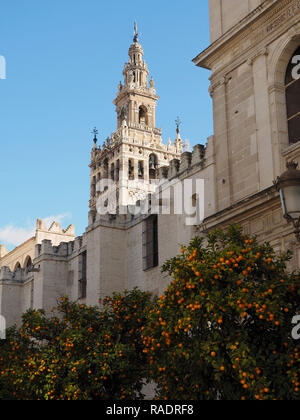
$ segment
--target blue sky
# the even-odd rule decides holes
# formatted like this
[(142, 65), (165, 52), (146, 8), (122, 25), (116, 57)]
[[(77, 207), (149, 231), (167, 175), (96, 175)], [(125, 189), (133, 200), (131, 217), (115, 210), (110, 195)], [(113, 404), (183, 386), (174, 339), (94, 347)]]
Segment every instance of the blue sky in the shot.
[(32, 234), (36, 218), (44, 218), (49, 222), (55, 218), (65, 227), (73, 222), (76, 226), (76, 234), (82, 234), (87, 225), (89, 190), (89, 161), (92, 144), (91, 132), (94, 126), (98, 128), (101, 142), (116, 129), (116, 115), (112, 102), (115, 97), (133, 35), (133, 22), (137, 20), (146, 61), (155, 80), (160, 99), (157, 111), (157, 126), (163, 129), (163, 141), (175, 137), (175, 119), (179, 115), (182, 121), (182, 137), (189, 139), (191, 144), (204, 143), (213, 132), (212, 121), (212, 106), (208, 91), (210, 72), (193, 66), (192, 58), (209, 45), (209, 23), (208, 0), (171, 0), (144, 2), (139, 1), (65, 0), (4, 0), (1, 5), (0, 54), (5, 57), (7, 65), (7, 80), (0, 80), (0, 174), (1, 190), (0, 225), (0, 243), (5, 243), (10, 250)]

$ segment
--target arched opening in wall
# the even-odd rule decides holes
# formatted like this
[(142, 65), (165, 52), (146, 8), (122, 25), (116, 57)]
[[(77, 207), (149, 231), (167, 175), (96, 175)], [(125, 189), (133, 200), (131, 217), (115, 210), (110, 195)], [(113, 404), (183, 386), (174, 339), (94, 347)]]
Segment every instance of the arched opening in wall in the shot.
[(148, 113), (147, 109), (143, 104), (141, 107), (140, 105), (139, 112), (139, 123), (142, 124), (148, 125)]
[(139, 169), (138, 173), (139, 179), (144, 179), (144, 163), (143, 161), (139, 161)]
[(158, 231), (158, 215), (151, 215), (143, 224), (143, 270), (146, 271), (155, 267), (159, 266), (159, 254)]
[(28, 256), (25, 260), (24, 268), (26, 269), (27, 267), (27, 269), (31, 267), (32, 265), (32, 260), (30, 256)]
[(157, 158), (155, 154), (151, 154), (149, 158), (149, 179), (152, 180), (156, 179), (156, 172), (158, 168), (157, 159)]
[(199, 202), (200, 198), (199, 194), (196, 193), (192, 195), (192, 212), (191, 217), (196, 218), (198, 224), (199, 221), (200, 222), (199, 206)]
[(120, 160), (118, 159), (116, 163), (116, 181), (119, 181), (120, 175)]
[(285, 80), (286, 101), (287, 111), (288, 126), (289, 144), (294, 144), (300, 141), (300, 45), (291, 58), (287, 68)]
[(120, 125), (124, 122), (123, 121), (127, 119), (127, 114), (126, 109), (127, 108), (123, 107), (120, 114), (120, 122), (119, 120), (120, 126), (122, 126)]
[(115, 178), (115, 167), (114, 162), (111, 166), (111, 171), (110, 176), (111, 174), (111, 178), (114, 182)]
[(108, 179), (109, 163), (107, 157), (104, 161), (104, 179)]
[(94, 176), (92, 180), (91, 189), (91, 196), (94, 197), (96, 196), (96, 177)]
[(128, 164), (128, 176), (129, 180), (134, 180), (134, 161), (131, 159), (129, 159)]
[(198, 194), (193, 194), (192, 199), (192, 207), (196, 209), (198, 201)]
[(85, 299), (87, 295), (87, 253), (85, 250), (79, 257), (79, 299)]
[(18, 262), (17, 262), (14, 268), (14, 272), (21, 269), (21, 264)]

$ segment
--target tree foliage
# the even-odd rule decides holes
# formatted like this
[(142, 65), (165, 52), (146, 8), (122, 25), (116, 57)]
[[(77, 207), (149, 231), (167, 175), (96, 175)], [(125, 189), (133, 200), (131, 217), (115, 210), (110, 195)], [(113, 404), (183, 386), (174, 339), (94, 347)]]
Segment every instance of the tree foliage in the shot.
[(188, 247), (182, 248), (180, 255), (165, 263), (162, 271), (171, 276), (171, 283), (159, 299), (153, 299), (150, 294), (136, 290), (106, 298), (101, 309), (72, 303), (63, 297), (51, 318), (42, 311), (30, 311), (24, 315), (22, 328), (9, 330), (7, 340), (0, 341), (0, 399), (83, 400), (131, 400), (143, 398), (142, 392), (144, 383), (153, 380), (157, 385), (156, 399), (187, 400), (300, 400), (300, 342), (292, 339), (292, 319), (300, 310), (300, 277), (298, 273), (289, 274), (286, 267), (291, 254), (277, 255), (269, 244), (259, 244), (255, 238), (243, 235), (240, 228), (231, 227), (226, 231), (216, 230), (205, 239), (195, 237)]
[(105, 299), (103, 310), (72, 303), (67, 298), (62, 298), (56, 311), (56, 316), (47, 317), (43, 311), (30, 311), (24, 315), (21, 330), (12, 329), (8, 331), (7, 340), (0, 341), (0, 399), (36, 400), (81, 400), (132, 399), (143, 398), (141, 393), (146, 375), (145, 370), (145, 355), (142, 350), (141, 333), (151, 301), (150, 294), (134, 290)]
[(239, 228), (231, 227), (225, 233), (219, 230), (209, 235), (207, 244), (197, 236), (187, 248), (183, 248), (181, 255), (169, 260), (162, 269), (173, 277), (173, 281), (160, 298), (157, 307), (152, 311), (148, 325), (143, 335), (145, 351), (148, 356), (153, 380), (158, 384), (157, 397), (161, 399), (230, 400), (271, 400), (275, 399), (298, 400), (300, 396), (300, 364), (299, 359), (300, 343), (291, 339), (292, 319), (299, 310), (299, 294), (300, 276), (288, 274), (285, 266), (291, 255), (277, 256), (269, 244), (258, 244), (255, 238), (244, 236)]

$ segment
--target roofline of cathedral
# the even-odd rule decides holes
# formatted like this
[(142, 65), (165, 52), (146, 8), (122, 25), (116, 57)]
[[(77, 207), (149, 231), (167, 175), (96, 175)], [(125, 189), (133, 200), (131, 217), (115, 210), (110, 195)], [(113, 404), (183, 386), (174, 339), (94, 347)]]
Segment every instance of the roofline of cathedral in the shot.
[[(20, 248), (32, 241), (35, 241), (36, 237), (36, 235), (28, 239), (24, 242), (21, 242), (23, 243), (17, 246), (6, 254), (1, 258), (0, 259), (0, 263), (2, 259), (6, 258), (15, 252)], [(0, 244), (0, 245), (4, 245), (2, 244)]]

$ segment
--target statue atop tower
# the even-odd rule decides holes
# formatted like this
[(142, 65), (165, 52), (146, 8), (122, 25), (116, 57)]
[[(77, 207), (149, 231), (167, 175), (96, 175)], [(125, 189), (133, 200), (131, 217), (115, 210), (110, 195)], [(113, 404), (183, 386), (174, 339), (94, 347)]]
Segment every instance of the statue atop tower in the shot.
[(138, 33), (137, 24), (135, 20), (134, 25), (134, 42), (137, 43), (138, 41)]

